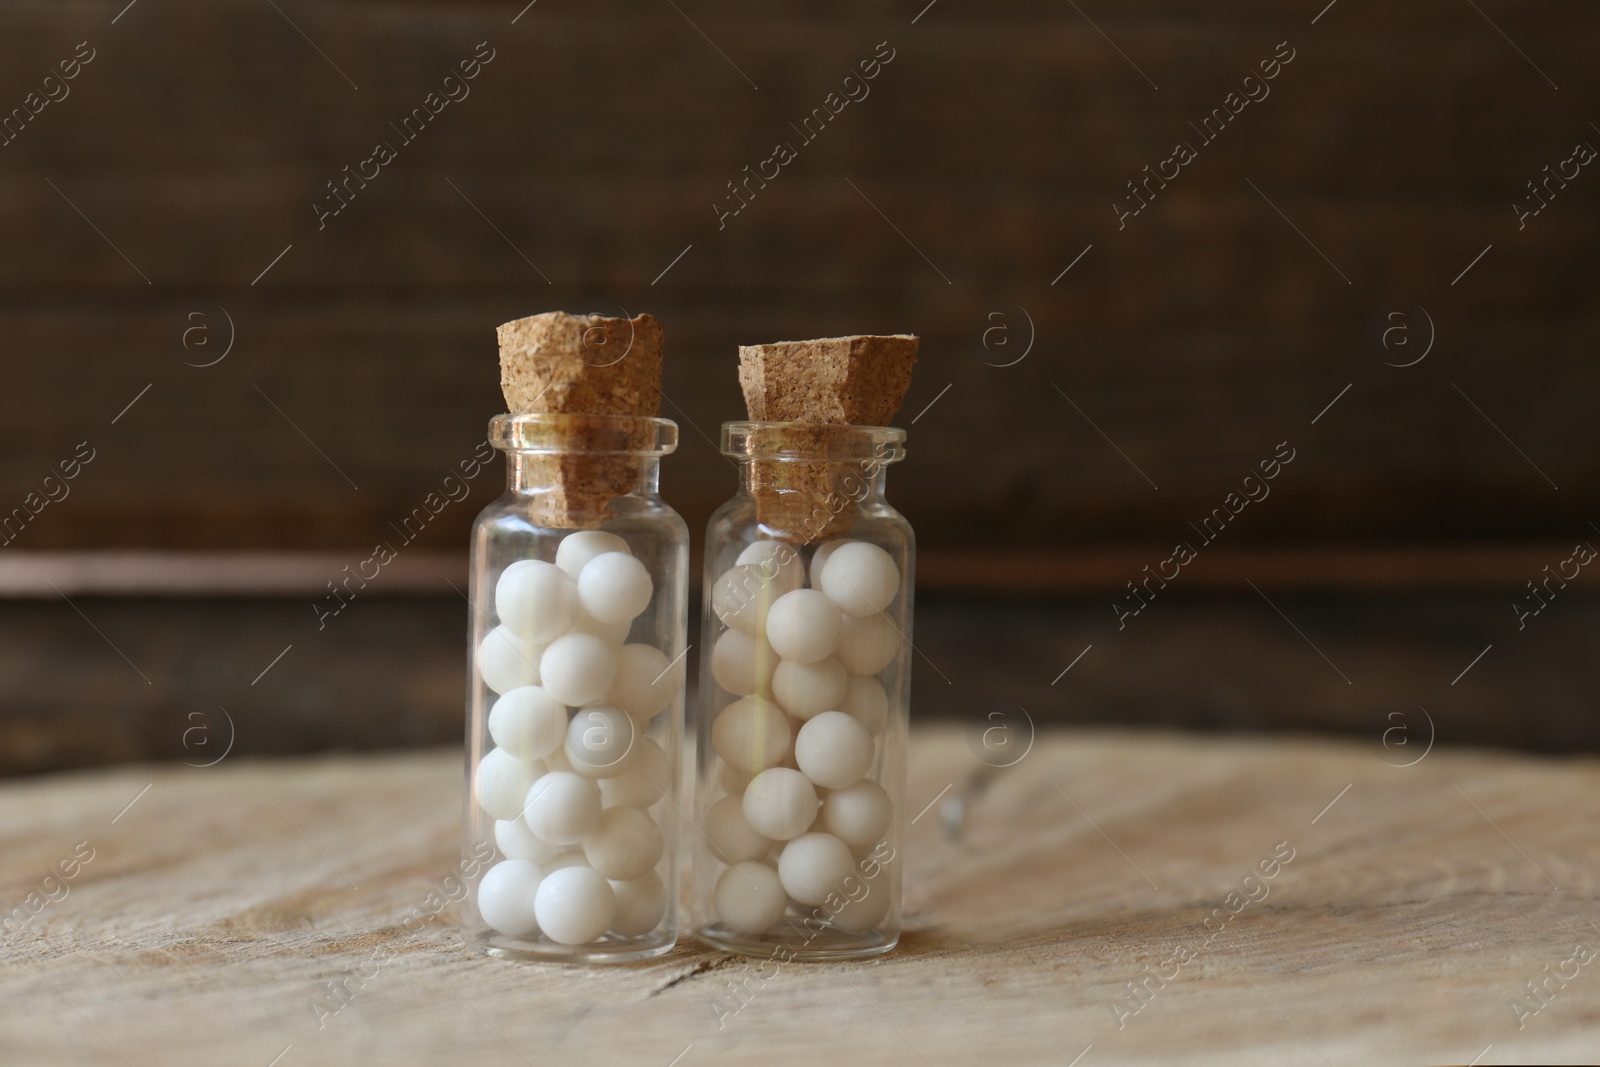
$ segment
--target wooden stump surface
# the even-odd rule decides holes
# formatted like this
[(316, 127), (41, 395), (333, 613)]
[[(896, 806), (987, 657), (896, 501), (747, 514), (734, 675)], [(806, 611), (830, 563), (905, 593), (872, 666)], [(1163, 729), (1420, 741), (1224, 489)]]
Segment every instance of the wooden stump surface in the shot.
[(12, 782), (0, 789), (0, 903), (5, 908), (0, 1063), (259, 1065), (600, 1063), (687, 1067), (710, 1063), (1047, 1064), (1178, 1061), (1200, 1064), (1592, 1062), (1600, 1043), (1600, 926), (1595, 925), (1600, 763), (1437, 748), (1423, 756), (1425, 737), (1388, 745), (1101, 732), (1046, 733), (1011, 767), (955, 727), (916, 730), (905, 816), (907, 933), (898, 952), (871, 963), (774, 965), (716, 954), (688, 940), (657, 961), (604, 968), (511, 964), (469, 954), (444, 916), (412, 933), (400, 921), (429, 900), (456, 860), (463, 785), (460, 752), (138, 767)]

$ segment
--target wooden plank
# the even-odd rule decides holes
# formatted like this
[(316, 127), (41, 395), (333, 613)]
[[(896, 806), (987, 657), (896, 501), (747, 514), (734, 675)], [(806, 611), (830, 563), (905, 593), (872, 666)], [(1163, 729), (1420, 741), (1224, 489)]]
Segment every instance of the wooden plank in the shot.
[[(606, 969), (515, 965), (469, 956), (442, 922), (408, 932), (402, 919), (427, 903), (456, 858), (461, 788), (460, 752), (276, 762), (232, 758), (213, 768), (141, 767), (0, 786), (0, 891), (26, 914), (2, 933), (7, 958), (0, 1040), (14, 1062), (266, 1064), (494, 1062), (747, 1063), (756, 1049), (771, 1063), (1145, 1063), (1564, 1062), (1584, 1059), (1600, 1038), (1592, 965), (1571, 964), (1576, 944), (1595, 949), (1593, 822), (1600, 817), (1600, 767), (1593, 759), (1552, 761), (1439, 746), (1413, 767), (1385, 766), (1366, 746), (1294, 741), (1212, 741), (1176, 734), (1050, 733), (1009, 769), (984, 765), (958, 730), (919, 730), (913, 744), (907, 811), (943, 797), (905, 830), (907, 934), (899, 951), (873, 963), (766, 968), (687, 944), (657, 961)], [(80, 842), (94, 853), (33, 915), (27, 900)], [(349, 989), (338, 1013), (320, 1016), (311, 1004), (335, 982)], [(712, 1011), (743, 989), (737, 1013)], [(1535, 1001), (1524, 983), (1543, 981), (1548, 991)]]
[[(61, 595), (113, 597), (314, 597), (327, 594), (327, 583), (366, 562), (347, 553), (248, 551), (225, 552), (132, 550), (51, 552), (16, 550), (0, 555), (0, 599), (58, 599)], [(1283, 592), (1306, 593), (1337, 591), (1395, 595), (1408, 591), (1509, 591), (1573, 554), (1571, 544), (1521, 545), (1215, 550), (1184, 579), (1186, 592), (1244, 592), (1255, 581)], [(1129, 580), (1172, 553), (1168, 546), (1108, 547), (1087, 545), (1054, 552), (923, 551), (917, 561), (918, 594), (1113, 595)], [(361, 590), (372, 595), (448, 594), (465, 587), (468, 562), (465, 552), (410, 548), (381, 570), (382, 577)], [(691, 552), (690, 586), (698, 590), (700, 574), (698, 552)]]
[[(85, 37), (100, 50), (61, 100), (0, 151), (0, 241), (30, 253), (0, 261), (0, 332), (9, 355), (0, 405), (0, 509), (15, 506), (85, 436), (104, 447), (71, 501), (39, 516), (25, 547), (345, 548), (367, 544), (478, 443), (497, 400), (490, 328), (539, 307), (651, 310), (668, 323), (667, 413), (685, 422), (685, 444), (663, 475), (667, 493), (696, 526), (732, 489), (731, 472), (707, 439), (741, 410), (731, 368), (735, 345), (779, 337), (914, 328), (926, 341), (906, 421), (950, 389), (912, 426), (911, 459), (891, 476), (891, 490), (929, 545), (963, 550), (1169, 539), (1209, 510), (1278, 440), (1291, 439), (1307, 458), (1239, 535), (1277, 546), (1348, 539), (1567, 538), (1582, 532), (1600, 473), (1594, 450), (1572, 447), (1598, 415), (1600, 373), (1587, 358), (1599, 322), (1591, 294), (1600, 209), (1579, 178), (1521, 231), (1511, 208), (1527, 182), (1591, 132), (1582, 103), (1600, 91), (1587, 51), (1600, 11), (1554, 3), (1515, 3), (1484, 18), (1467, 7), (1296, 12), (1261, 2), (1208, 11), (1152, 0), (1084, 14), (1039, 0), (964, 11), (940, 3), (913, 26), (906, 10), (752, 13), (722, 0), (684, 11), (763, 88), (753, 91), (672, 6), (534, 7), (513, 27), (516, 4), (331, 2), (308, 9), (186, 1), (134, 7), (113, 26), (98, 8), (8, 9), (0, 39), (0, 107), (13, 105)], [(1272, 90), (1122, 231), (1110, 203), (1285, 37), (1300, 51)], [(311, 200), (482, 39), (500, 50), (472, 88), (320, 232)], [(882, 39), (898, 50), (872, 88), (722, 230), (710, 204)], [(1389, 300), (1427, 307), (1441, 346), (1416, 368), (1385, 367), (1363, 334)], [(212, 369), (181, 340), (201, 313), (220, 345), (222, 308), (235, 317), (238, 347)], [(1016, 367), (996, 367), (1020, 350), (984, 348), (1000, 313), (1019, 346), (1026, 309), (1038, 346)], [(470, 507), (443, 516), (428, 548), (459, 546)], [(1252, 182), (1353, 281), (1349, 287), (1248, 183)], [(1495, 248), (1457, 287), (1449, 283), (1490, 242)], [(1310, 421), (1346, 383), (1353, 389), (1319, 424)], [(152, 391), (114, 427), (109, 422), (147, 384)], [(695, 247), (658, 285), (651, 282), (690, 243)], [(1117, 48), (1162, 86), (1154, 92)]]
[[(916, 614), (913, 712), (917, 719), (983, 724), (993, 715), (1048, 724), (1090, 724), (1225, 731), (1307, 731), (1373, 738), (1394, 722), (1407, 724), (1406, 736), (1552, 752), (1600, 751), (1600, 723), (1591, 712), (1594, 685), (1583, 667), (1600, 635), (1600, 600), (1574, 587), (1521, 627), (1512, 606), (1524, 586), (1443, 593), (1298, 593), (1258, 580), (1261, 593), (1168, 590), (1119, 629), (1114, 586), (1068, 599), (920, 595)], [(321, 626), (316, 608), (338, 603), (302, 597), (155, 599), (73, 597), (73, 602), (0, 601), (0, 672), (6, 679), (6, 701), (0, 705), (0, 776), (146, 760), (205, 760), (233, 739), (236, 754), (271, 755), (438, 744), (461, 737), (467, 606), (454, 591), (444, 597), (386, 594), (380, 581)], [(691, 611), (690, 634), (699, 634), (698, 611)]]

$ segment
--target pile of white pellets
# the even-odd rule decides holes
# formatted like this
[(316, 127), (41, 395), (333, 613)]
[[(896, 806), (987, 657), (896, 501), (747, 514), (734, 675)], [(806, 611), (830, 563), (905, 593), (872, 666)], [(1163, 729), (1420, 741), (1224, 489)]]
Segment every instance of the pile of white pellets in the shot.
[(494, 822), (494, 840), (503, 858), (485, 873), (477, 889), (477, 909), (489, 927), (513, 938), (543, 936), (564, 946), (586, 945), (607, 936), (637, 938), (654, 930), (666, 914), (668, 889), (658, 871), (665, 845), (659, 808), (671, 778), (667, 754), (645, 731), (680, 691), (680, 675), (666, 649), (626, 641), (633, 622), (649, 606), (655, 591), (651, 576), (621, 537), (601, 531), (578, 531), (560, 540), (553, 563), (529, 559), (509, 564), (494, 587), (495, 626), (476, 649), (476, 669), (485, 686), (497, 694), (486, 721), (494, 745), (477, 765), (472, 786), (476, 802)]
[[(763, 540), (748, 546), (712, 586), (712, 609), (726, 628), (716, 639), (709, 661), (716, 685), (737, 699), (723, 707), (712, 724), (711, 743), (717, 759), (712, 788), (722, 795), (706, 809), (703, 829), (714, 858), (726, 866), (715, 882), (713, 905), (718, 925), (734, 934), (757, 935), (773, 930), (792, 909), (800, 916), (825, 907), (827, 922), (850, 933), (866, 933), (884, 920), (890, 903), (887, 881), (867, 859), (884, 838), (895, 816), (895, 800), (871, 777), (890, 713), (889, 697), (879, 676), (901, 656), (905, 638), (889, 614), (903, 579), (890, 553), (866, 541), (840, 540), (819, 546), (807, 567), (793, 545)], [(864, 893), (848, 892), (852, 884), (865, 886)]]

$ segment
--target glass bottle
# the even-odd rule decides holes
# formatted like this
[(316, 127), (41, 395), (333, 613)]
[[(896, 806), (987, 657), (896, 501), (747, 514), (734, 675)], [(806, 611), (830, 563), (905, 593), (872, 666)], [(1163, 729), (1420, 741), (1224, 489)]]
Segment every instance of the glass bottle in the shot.
[(885, 470), (904, 455), (904, 430), (882, 427), (735, 422), (723, 425), (722, 450), (740, 469), (740, 491), (710, 519), (705, 550), (691, 922), (698, 939), (726, 951), (782, 959), (844, 959), (890, 952), (900, 934), (900, 845), (908, 724), (914, 547), (911, 525), (884, 499)]
[(466, 943), (492, 957), (596, 962), (644, 958), (669, 951), (677, 937), (677, 773), (683, 704), (688, 533), (683, 521), (658, 495), (659, 459), (677, 447), (677, 426), (664, 418), (528, 413), (493, 418), (488, 440), (507, 457), (507, 492), (477, 516), (471, 538), (469, 671), (466, 744), (467, 800), (462, 867), (472, 890), (459, 911)]

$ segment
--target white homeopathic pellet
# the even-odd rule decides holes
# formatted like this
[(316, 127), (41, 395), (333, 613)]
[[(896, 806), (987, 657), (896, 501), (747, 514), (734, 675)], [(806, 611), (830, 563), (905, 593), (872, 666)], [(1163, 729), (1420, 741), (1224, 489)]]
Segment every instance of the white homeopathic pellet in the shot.
[(586, 866), (572, 866), (548, 873), (540, 884), (535, 899), (535, 913), (540, 930), (553, 941), (567, 945), (580, 945), (596, 940), (610, 927), (615, 913), (615, 897), (609, 882), (599, 873)]
[(541, 866), (560, 852), (560, 846), (544, 841), (533, 834), (520, 814), (513, 820), (496, 820), (494, 828), (495, 843), (501, 853), (507, 858), (525, 860)]
[(618, 651), (616, 677), (607, 699), (628, 713), (642, 729), (652, 718), (666, 708), (678, 691), (682, 660), (675, 663), (657, 648), (644, 644), (627, 644)]
[(583, 839), (598, 822), (602, 809), (601, 795), (595, 783), (571, 771), (551, 771), (535, 781), (527, 791), (522, 813), (528, 828), (541, 839), (559, 845), (575, 844)]
[(610, 928), (613, 934), (626, 937), (642, 936), (653, 930), (665, 916), (667, 901), (664, 883), (656, 873), (650, 872), (637, 879), (610, 882), (615, 898), (615, 912)]
[(715, 802), (705, 814), (704, 829), (714, 855), (723, 862), (731, 865), (765, 857), (774, 843), (750, 826), (744, 815), (741, 796), (726, 796)]
[(648, 807), (657, 802), (668, 791), (669, 769), (666, 753), (652, 738), (636, 735), (633, 751), (629, 754), (621, 774), (613, 777), (599, 779), (599, 786), (606, 805), (625, 805)]
[(729, 868), (718, 879), (714, 892), (714, 902), (720, 922), (731, 931), (744, 934), (759, 934), (770, 928), (782, 918), (787, 907), (787, 898), (777, 872), (771, 867), (759, 862), (747, 861)]
[(820, 545), (815, 551), (809, 567), (810, 587), (820, 589), (821, 585), (820, 577), (823, 569), (829, 557), (840, 548), (846, 545), (857, 543), (854, 539), (840, 539)]
[(519, 859), (507, 859), (496, 864), (483, 875), (478, 887), (478, 910), (485, 922), (498, 932), (512, 936), (527, 936), (539, 930), (535, 905), (536, 895), (545, 876), (543, 871), (533, 863)]
[(571, 624), (577, 607), (577, 589), (572, 579), (553, 564), (537, 560), (520, 560), (507, 567), (496, 583), (494, 600), (496, 612), (502, 624), (525, 640), (538, 644), (547, 643), (567, 631)]
[(480, 760), (475, 772), (474, 793), (481, 808), (495, 819), (515, 819), (522, 810), (523, 803), (534, 780), (533, 771), (529, 764), (504, 750), (497, 748), (490, 751)]
[(884, 549), (872, 544), (860, 541), (838, 547), (828, 558), (821, 572), (820, 589), (846, 613), (855, 616), (866, 616), (882, 611), (892, 603), (900, 585), (900, 574), (892, 557)]
[(738, 696), (769, 695), (772, 678), (779, 658), (764, 638), (744, 633), (736, 629), (729, 629), (717, 638), (711, 654), (711, 673), (718, 684), (726, 691)]
[(583, 851), (591, 866), (609, 880), (626, 881), (641, 877), (655, 867), (663, 854), (664, 838), (661, 830), (650, 816), (638, 807), (611, 807), (603, 811), (594, 829), (583, 840)]
[(875, 677), (852, 677), (849, 680), (846, 696), (837, 709), (852, 716), (873, 736), (883, 733), (888, 721), (888, 696), (883, 686)]
[(539, 662), (539, 670), (544, 688), (552, 697), (569, 706), (579, 706), (603, 699), (614, 683), (616, 674), (616, 658), (612, 649), (600, 638), (586, 633), (572, 632), (558, 638), (546, 648)]
[(773, 602), (766, 619), (766, 637), (773, 648), (782, 658), (802, 663), (814, 663), (831, 655), (836, 647), (842, 626), (841, 610), (829, 598), (816, 590), (798, 589), (783, 595)]
[(832, 791), (823, 801), (821, 813), (824, 830), (842, 840), (857, 854), (869, 851), (882, 840), (892, 821), (894, 813), (893, 803), (885, 790), (878, 783), (864, 778), (847, 787)]
[(713, 611), (722, 622), (732, 629), (749, 634), (757, 634), (761, 631), (768, 610), (779, 591), (773, 583), (765, 581), (758, 564), (733, 565), (713, 583), (712, 596)]
[(832, 834), (808, 832), (791, 840), (784, 848), (779, 859), (778, 872), (781, 884), (789, 896), (801, 904), (820, 905), (832, 894), (844, 894), (846, 878), (854, 869), (854, 859), (848, 846)]
[(789, 715), (802, 720), (810, 719), (821, 712), (838, 709), (847, 694), (849, 677), (845, 667), (837, 657), (831, 656), (814, 663), (801, 663), (787, 659), (781, 660), (774, 673), (771, 686), (773, 697)]
[(635, 742), (636, 733), (633, 721), (624, 711), (614, 705), (601, 703), (578, 709), (567, 728), (565, 752), (573, 771), (588, 778), (611, 778), (623, 774)]
[(826, 789), (841, 789), (860, 780), (871, 765), (875, 752), (872, 736), (854, 718), (840, 711), (826, 711), (809, 720), (799, 730), (794, 743), (795, 759), (799, 769), (811, 782)]
[(790, 840), (806, 832), (816, 816), (819, 802), (812, 782), (799, 771), (785, 767), (772, 767), (755, 776), (743, 794), (742, 809), (749, 825), (765, 837), (778, 841)]
[(806, 570), (798, 552), (792, 545), (781, 541), (758, 541), (748, 546), (737, 556), (736, 563), (742, 565), (754, 564), (760, 567), (762, 575), (770, 579), (775, 596), (800, 588), (805, 584)]
[(653, 594), (653, 585), (649, 572), (643, 563), (626, 552), (607, 552), (594, 557), (583, 568), (577, 581), (578, 595), (584, 609), (591, 617), (603, 623), (619, 624), (632, 621), (646, 609)]
[(862, 617), (845, 615), (836, 655), (851, 675), (864, 676), (876, 675), (891, 663), (900, 650), (903, 642), (900, 633), (886, 616), (876, 614)]
[(549, 696), (542, 687), (529, 685), (513, 689), (498, 698), (490, 710), (487, 721), (490, 736), (501, 749), (526, 760), (541, 760), (562, 745), (567, 729), (567, 709), (562, 703)]
[(792, 738), (788, 718), (779, 706), (761, 697), (749, 696), (731, 703), (719, 713), (712, 726), (712, 747), (728, 765), (746, 773), (754, 774), (782, 763), (789, 753)]
[(485, 635), (477, 650), (476, 662), (479, 673), (487, 687), (497, 693), (504, 693), (521, 686), (540, 684), (539, 665), (543, 647), (523, 640), (503, 626), (496, 626)]
[(840, 894), (845, 900), (843, 907), (833, 912), (829, 921), (842, 930), (852, 933), (864, 933), (881, 923), (888, 912), (891, 903), (889, 881), (880, 868), (872, 879), (866, 878), (858, 868), (852, 875), (854, 880), (847, 882), (847, 891)]
[(585, 565), (596, 556), (609, 552), (630, 552), (629, 546), (619, 535), (601, 531), (578, 531), (565, 536), (557, 547), (555, 565), (573, 579), (577, 579)]

